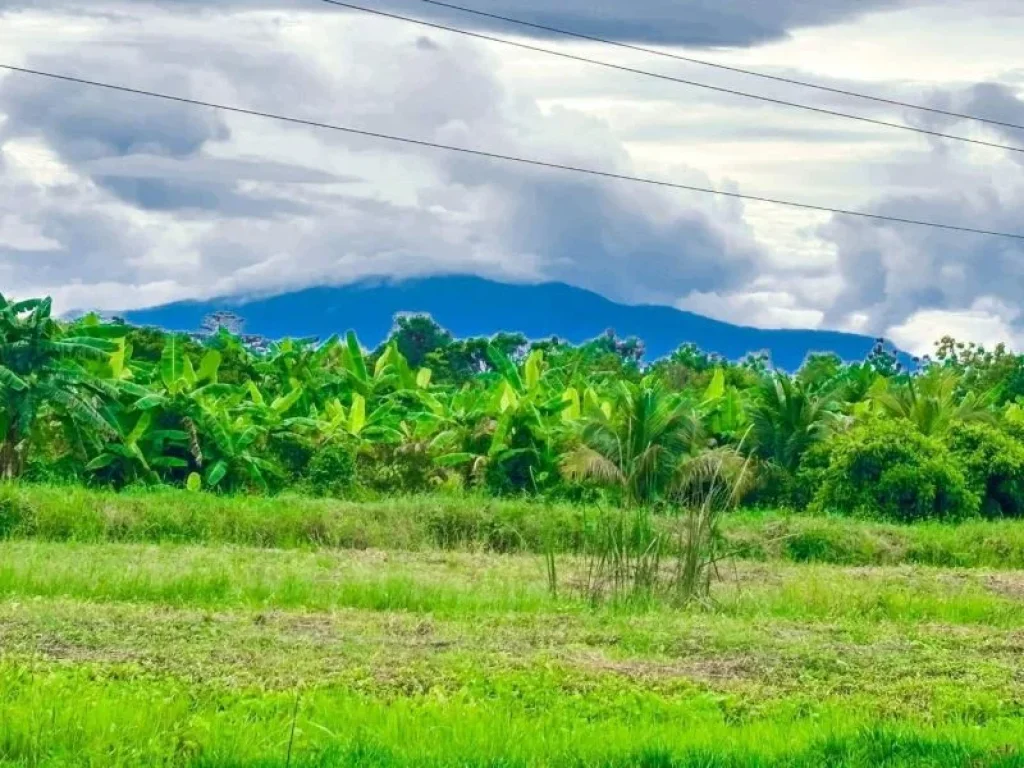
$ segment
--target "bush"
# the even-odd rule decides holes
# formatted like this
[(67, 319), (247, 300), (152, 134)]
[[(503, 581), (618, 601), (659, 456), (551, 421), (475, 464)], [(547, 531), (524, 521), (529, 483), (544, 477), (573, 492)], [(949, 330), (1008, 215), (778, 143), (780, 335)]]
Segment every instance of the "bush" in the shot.
[(807, 470), (819, 484), (810, 508), (818, 512), (831, 511), (865, 517), (879, 517), (902, 522), (929, 519), (957, 520), (976, 515), (980, 506), (980, 497), (970, 489), (966, 478), (945, 446), (936, 439), (924, 436), (901, 422), (874, 420), (832, 438), (826, 445), (829, 455), (828, 467), (822, 471), (811, 467)]
[(305, 469), (304, 484), (313, 495), (324, 497), (344, 498), (350, 494), (355, 486), (356, 468), (354, 452), (351, 446), (343, 442), (325, 444), (314, 451)]
[(435, 489), (443, 481), (443, 476), (433, 459), (426, 443), (421, 441), (409, 441), (398, 444), (378, 443), (364, 447), (357, 456), (357, 474), (360, 487), (378, 494), (388, 495), (420, 493)]
[(804, 487), (807, 483), (807, 472), (798, 474), (774, 462), (753, 463), (750, 470), (753, 480), (753, 488), (742, 498), (742, 507), (749, 509), (788, 509), (803, 510), (809, 505), (810, 497)]
[(832, 459), (833, 449), (837, 436), (829, 441), (816, 444), (809, 449), (801, 459), (798, 470), (791, 484), (790, 497), (790, 505), (795, 509), (804, 510), (811, 506), (819, 490), (823, 484)]
[(1024, 517), (1024, 445), (995, 426), (975, 423), (955, 425), (949, 433), (945, 441), (963, 471), (971, 490), (981, 498), (981, 512), (988, 517)]
[(808, 449), (800, 460), (799, 471), (794, 472), (772, 461), (755, 464), (754, 485), (752, 489), (743, 499), (743, 507), (753, 509), (781, 509), (803, 510), (807, 509), (822, 481), (830, 460), (830, 445), (818, 443)]
[(792, 488), (794, 481), (793, 474), (784, 468), (772, 462), (764, 462), (756, 466), (755, 481), (750, 491), (744, 498), (744, 507), (751, 508), (782, 508), (791, 506)]
[(273, 458), (283, 471), (286, 477), (286, 484), (300, 483), (307, 474), (316, 448), (312, 442), (299, 435), (286, 433), (272, 435), (269, 441), (268, 447)]

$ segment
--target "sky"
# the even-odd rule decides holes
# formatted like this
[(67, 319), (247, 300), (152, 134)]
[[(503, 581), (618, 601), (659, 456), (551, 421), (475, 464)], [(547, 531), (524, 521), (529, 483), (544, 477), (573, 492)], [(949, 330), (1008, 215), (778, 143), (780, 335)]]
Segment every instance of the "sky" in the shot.
[[(924, 354), (941, 335), (1024, 349), (1024, 241), (910, 227), (511, 164), (0, 72), (0, 291), (13, 296), (52, 295), (57, 309), (133, 309), (185, 298), (268, 293), (366, 278), (468, 273), (505, 281), (562, 281), (623, 302), (671, 305), (746, 326), (839, 329), (889, 338), (908, 351)], [(984, 229), (1024, 233), (1024, 155), (836, 118), (613, 70), (305, 0), (48, 0), (0, 0), (0, 62), (366, 130), (697, 186)], [(1024, 125), (1024, 4), (1014, 0), (705, 0), (463, 0), (474, 8), (758, 71)], [(409, 0), (363, 0), (369, 6), (639, 69), (992, 142), (1024, 146), (1024, 132), (775, 83), (641, 53), (535, 33)]]

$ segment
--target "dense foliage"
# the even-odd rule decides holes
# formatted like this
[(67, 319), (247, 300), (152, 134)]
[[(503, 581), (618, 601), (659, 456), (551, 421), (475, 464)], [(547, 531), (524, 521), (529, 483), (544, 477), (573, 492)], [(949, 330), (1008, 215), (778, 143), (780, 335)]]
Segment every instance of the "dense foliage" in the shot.
[(867, 517), (877, 513), (887, 517), (910, 521), (925, 519), (961, 519), (977, 514), (980, 498), (968, 488), (967, 480), (942, 442), (894, 420), (866, 421), (836, 437), (821, 449), (827, 455), (827, 464), (817, 471), (808, 466), (804, 471), (817, 485), (812, 504), (822, 511), (843, 508)]
[(196, 335), (172, 334), (90, 316), (69, 322), (53, 318), (49, 300), (9, 301), (0, 297), (0, 467), (3, 477), (68, 481), (118, 488), (134, 484), (166, 484), (199, 491), (272, 493), (287, 488), (341, 497), (456, 489), (567, 500), (599, 499), (626, 507), (681, 504), (711, 455), (720, 467), (744, 461), (746, 503), (779, 505), (901, 520), (1024, 515), (1024, 358), (1000, 347), (992, 351), (943, 339), (933, 358), (904, 362), (881, 343), (863, 362), (847, 364), (832, 355), (812, 355), (795, 375), (773, 370), (762, 355), (731, 363), (686, 344), (666, 359), (646, 365), (642, 342), (608, 334), (578, 347), (556, 339), (532, 343), (518, 333), (458, 341), (426, 316), (399, 317), (388, 341), (370, 352), (350, 333), (344, 338), (271, 342), (243, 335), (239, 318), (212, 317)]

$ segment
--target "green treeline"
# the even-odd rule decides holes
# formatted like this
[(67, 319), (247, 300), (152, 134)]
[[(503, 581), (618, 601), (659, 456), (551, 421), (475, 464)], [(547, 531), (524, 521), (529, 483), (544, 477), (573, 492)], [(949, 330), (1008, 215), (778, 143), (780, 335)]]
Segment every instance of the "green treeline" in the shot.
[(1024, 358), (998, 346), (994, 351), (945, 339), (911, 371), (880, 344), (864, 362), (845, 364), (833, 355), (812, 355), (795, 375), (773, 370), (762, 356), (731, 363), (687, 345), (654, 364), (644, 365), (642, 342), (606, 335), (578, 347), (555, 339), (534, 344), (517, 334), (457, 341), (425, 316), (400, 316), (387, 343), (366, 351), (354, 337), (266, 343), (220, 328), (201, 335), (171, 334), (88, 316), (71, 322), (53, 318), (49, 300), (9, 301), (0, 297), (0, 468), (3, 477), (114, 488), (164, 484), (200, 491), (268, 494), (290, 489), (317, 496), (362, 499), (398, 494), (457, 491), (615, 506), (674, 507), (701, 496), (720, 475), (744, 505), (808, 509), (899, 521), (1021, 516), (1024, 503)]

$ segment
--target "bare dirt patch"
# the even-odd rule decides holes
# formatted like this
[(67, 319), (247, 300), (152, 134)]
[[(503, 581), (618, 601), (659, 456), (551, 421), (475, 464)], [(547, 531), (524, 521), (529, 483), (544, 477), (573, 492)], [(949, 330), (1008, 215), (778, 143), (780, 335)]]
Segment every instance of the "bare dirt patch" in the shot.
[(718, 685), (762, 680), (769, 666), (766, 659), (748, 655), (706, 657), (667, 661), (644, 659), (612, 659), (597, 653), (571, 655), (567, 660), (573, 666), (590, 673), (609, 673), (625, 677), (634, 681), (652, 681), (663, 682), (681, 680)]
[(1024, 603), (1024, 572), (1011, 572), (993, 573), (988, 575), (985, 580), (986, 587), (997, 594)]

